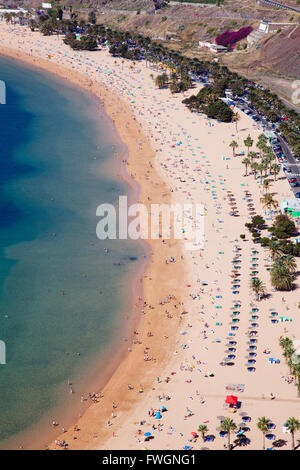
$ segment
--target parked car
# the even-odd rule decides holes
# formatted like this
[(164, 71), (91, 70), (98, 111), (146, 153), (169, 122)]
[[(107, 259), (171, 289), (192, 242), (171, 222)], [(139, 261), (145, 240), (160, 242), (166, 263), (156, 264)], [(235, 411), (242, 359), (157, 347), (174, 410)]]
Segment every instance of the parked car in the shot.
[(298, 198), (300, 198), (300, 192), (296, 192), (298, 193), (295, 193), (295, 197)]

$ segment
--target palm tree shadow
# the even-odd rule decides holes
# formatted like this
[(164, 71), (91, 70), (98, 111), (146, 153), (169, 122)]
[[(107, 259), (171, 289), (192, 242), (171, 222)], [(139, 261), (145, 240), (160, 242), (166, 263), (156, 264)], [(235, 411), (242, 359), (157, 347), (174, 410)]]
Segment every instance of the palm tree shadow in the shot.
[(207, 442), (211, 442), (209, 441), (213, 442), (215, 439), (215, 435), (211, 434), (210, 435), (206, 435), (204, 441)]
[(295, 450), (297, 450), (300, 446), (300, 440), (297, 440), (297, 445), (295, 446)]
[(244, 435), (243, 435), (234, 440), (234, 445), (232, 446), (232, 450), (237, 447), (244, 447), (250, 444), (251, 442), (251, 440), (247, 437)]
[[(287, 441), (283, 439), (279, 439), (273, 442), (273, 447), (275, 447), (279, 448), (284, 446), (287, 445)], [(299, 444), (300, 446), (300, 443)]]

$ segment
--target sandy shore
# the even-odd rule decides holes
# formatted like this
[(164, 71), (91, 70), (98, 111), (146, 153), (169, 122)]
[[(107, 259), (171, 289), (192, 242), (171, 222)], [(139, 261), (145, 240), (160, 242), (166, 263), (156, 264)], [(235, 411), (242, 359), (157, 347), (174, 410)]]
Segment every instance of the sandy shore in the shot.
[[(151, 203), (202, 203), (205, 208), (205, 250), (189, 250), (183, 241), (164, 243), (160, 240), (151, 241), (151, 263), (143, 281), (145, 305), (132, 348), (104, 389), (99, 403), (91, 405), (77, 424), (80, 431), (69, 430), (58, 438), (67, 441), (71, 449), (179, 449), (186, 445), (198, 448), (222, 449), (227, 440), (219, 436), (220, 417), (229, 416), (239, 425), (243, 414), (251, 417), (247, 434), (250, 440), (247, 449), (260, 449), (262, 437), (256, 426), (258, 417), (267, 416), (273, 421), (276, 439), (290, 440), (281, 426), (290, 415), (299, 418), (300, 410), (296, 387), (286, 381), (289, 372), (277, 342), (282, 333), (296, 339), (300, 324), (297, 306), (300, 297), (297, 290), (283, 294), (272, 290), (266, 268), (270, 263), (267, 252), (247, 238), (244, 242), (238, 236), (247, 232), (244, 225), (251, 217), (251, 211), (264, 215), (260, 200), (262, 189), (252, 175), (245, 177), (241, 156), (233, 157), (229, 144), (234, 138), (239, 144), (238, 152), (247, 151), (243, 142), (249, 133), (255, 142), (261, 131), (251, 119), (242, 113), (237, 130), (235, 124), (223, 124), (189, 112), (182, 103), (182, 95), (171, 96), (169, 90), (156, 90), (151, 75), (156, 73), (141, 63), (135, 64), (110, 57), (107, 51), (74, 53), (57, 37), (45, 37), (17, 26), (9, 26), (1, 22), (0, 27), (1, 52), (46, 69), (82, 86), (103, 99), (107, 113), (114, 120), (119, 136), (129, 149), (128, 171), (141, 187), (140, 199), (147, 207)], [(258, 271), (258, 275), (264, 282), (271, 296), (257, 303), (248, 288), (251, 270)], [(290, 193), (286, 179), (280, 174), (278, 180), (272, 182), (272, 192), (278, 201)], [(255, 372), (249, 372), (249, 328), (256, 329)], [(215, 438), (202, 444), (201, 438), (190, 443), (192, 435), (203, 422)], [(243, 405), (234, 415), (225, 405), (226, 394), (236, 394)], [(235, 341), (232, 367), (219, 365), (228, 354), (229, 339)], [(240, 217), (232, 217), (228, 190), (235, 201)], [(289, 320), (272, 324), (270, 317), (271, 310)], [(235, 303), (240, 303), (238, 322), (233, 326), (232, 317)], [(233, 260), (239, 258), (239, 276), (232, 277)], [(167, 409), (158, 421), (151, 413), (163, 406)], [(145, 443), (143, 434), (150, 431), (154, 438)], [(279, 359), (281, 363), (271, 365), (268, 357)], [(258, 309), (258, 319), (252, 319), (254, 308)], [(172, 255), (175, 263), (165, 263)], [(163, 306), (159, 302), (172, 296)], [(267, 221), (271, 224), (271, 215), (266, 215)], [(267, 347), (270, 351), (269, 356), (263, 352)], [(153, 359), (145, 362), (145, 354)], [(270, 400), (271, 392), (277, 398)], [(58, 417), (53, 417), (63, 426)], [(128, 384), (134, 387), (128, 391)]]

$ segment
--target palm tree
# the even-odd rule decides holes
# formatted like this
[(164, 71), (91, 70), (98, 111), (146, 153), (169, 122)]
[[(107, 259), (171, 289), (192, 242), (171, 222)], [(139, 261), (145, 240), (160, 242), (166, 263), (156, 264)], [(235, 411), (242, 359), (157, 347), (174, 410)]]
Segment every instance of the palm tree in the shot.
[(297, 264), (293, 255), (284, 255), (281, 259), (282, 262), (287, 269), (290, 273), (295, 273), (297, 266)]
[(238, 112), (234, 112), (232, 116), (232, 122), (235, 122), (236, 124), (236, 132), (238, 132), (237, 125), (238, 122), (241, 118)]
[(271, 283), (274, 288), (278, 290), (291, 290), (293, 286), (294, 274), (288, 270), (288, 269), (285, 265), (281, 260), (282, 259), (277, 259), (273, 265), (270, 272)]
[(269, 429), (269, 426), (271, 423), (270, 419), (265, 417), (262, 417), (258, 419), (257, 426), (259, 430), (263, 433), (263, 450), (265, 450), (265, 436)]
[(202, 424), (198, 426), (198, 432), (200, 432), (204, 443), (205, 440), (205, 435), (208, 431), (208, 429), (206, 425), (204, 424)]
[(286, 422), (284, 425), (289, 431), (291, 433), (292, 439), (292, 450), (295, 450), (295, 444), (294, 435), (296, 431), (300, 430), (300, 421), (293, 417), (290, 417)]
[(244, 164), (246, 169), (246, 173), (245, 176), (249, 175), (247, 173), (248, 166), (252, 163), (251, 162), (249, 158), (245, 158), (242, 160), (242, 164)]
[(276, 158), (274, 154), (267, 154), (266, 159), (268, 160), (269, 168), (269, 172), (271, 175), (272, 169), (272, 165), (273, 165)]
[(279, 343), (281, 347), (285, 350), (290, 349), (288, 348), (293, 348), (293, 341), (289, 338), (287, 337), (283, 338), (285, 337), (280, 337), (280, 339)]
[(267, 194), (268, 192), (268, 191), (271, 185), (271, 180), (267, 179), (263, 181), (263, 185), (264, 189), (266, 192)]
[(236, 428), (237, 427), (233, 420), (232, 419), (227, 417), (228, 418), (224, 418), (221, 423), (221, 430), (225, 431), (227, 433), (228, 439), (228, 450), (231, 450), (230, 437), (231, 432), (233, 432)]
[(265, 177), (267, 174), (267, 172), (271, 161), (269, 156), (265, 156), (262, 160), (261, 162), (263, 169), (264, 173), (265, 171)]
[(257, 278), (250, 280), (250, 288), (257, 296), (259, 302), (261, 298), (261, 296), (265, 294), (265, 286), (262, 281)]
[(248, 150), (247, 154), (249, 154), (249, 148), (253, 146), (253, 140), (250, 136), (249, 134), (248, 136), (244, 141), (244, 143)]
[(19, 22), (21, 26), (23, 24), (24, 14), (23, 12), (19, 12), (18, 14), (17, 12), (17, 17), (19, 18)]
[(238, 146), (238, 144), (234, 139), (229, 145), (233, 150), (233, 157), (235, 157), (235, 150)]
[(251, 163), (252, 165), (253, 161), (253, 160), (257, 158), (257, 153), (253, 151), (250, 151), (248, 154), (249, 159), (250, 157)]
[(258, 137), (258, 142), (261, 142), (266, 143), (267, 139), (265, 135), (264, 134), (260, 134)]
[(162, 75), (158, 75), (155, 80), (155, 84), (158, 88), (162, 88), (166, 86), (167, 81), (166, 74), (160, 74)]
[(251, 165), (251, 169), (253, 170), (254, 177), (256, 180), (256, 176), (258, 169), (259, 171), (259, 164), (257, 162), (253, 162)]
[(280, 168), (278, 164), (277, 163), (273, 163), (275, 164), (272, 164), (271, 168), (273, 172), (275, 181), (276, 181), (276, 174), (277, 176), (280, 170)]
[(280, 247), (279, 242), (273, 239), (271, 239), (268, 244), (268, 248), (270, 252), (272, 260), (274, 261), (282, 256), (283, 253), (281, 248)]
[(266, 146), (265, 142), (261, 141), (258, 141), (256, 145), (257, 147), (260, 151), (260, 158), (262, 154), (263, 149), (264, 151), (266, 147)]
[(273, 209), (277, 209), (278, 205), (278, 202), (275, 200), (273, 198), (271, 194), (265, 194), (261, 199), (260, 197), (260, 202), (261, 202), (265, 210), (266, 209), (271, 210), (273, 207)]

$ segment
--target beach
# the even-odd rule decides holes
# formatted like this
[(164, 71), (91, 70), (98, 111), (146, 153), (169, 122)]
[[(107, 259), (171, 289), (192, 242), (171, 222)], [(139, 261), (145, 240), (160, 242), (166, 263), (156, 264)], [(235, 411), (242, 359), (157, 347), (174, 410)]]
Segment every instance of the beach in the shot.
[[(186, 446), (194, 448), (223, 449), (227, 441), (219, 435), (221, 418), (229, 416), (239, 425), (244, 417), (249, 417), (247, 437), (251, 440), (245, 449), (261, 449), (262, 436), (256, 425), (259, 416), (269, 417), (274, 424), (273, 433), (277, 439), (290, 440), (290, 436), (283, 432), (282, 425), (289, 416), (299, 417), (299, 400), (296, 386), (286, 380), (289, 372), (279, 345), (279, 337), (284, 334), (295, 340), (299, 329), (298, 307), (299, 297), (297, 289), (286, 293), (274, 292), (266, 268), (270, 263), (268, 251), (252, 241), (244, 224), (255, 214), (263, 215), (271, 224), (272, 216), (264, 213), (260, 200), (264, 191), (252, 174), (246, 177), (241, 155), (234, 157), (229, 144), (234, 139), (240, 144), (237, 153), (248, 153), (243, 141), (250, 134), (255, 143), (261, 131), (249, 117), (240, 111), (239, 123), (220, 123), (190, 112), (182, 103), (183, 98), (195, 93), (195, 89), (173, 97), (167, 89), (157, 89), (151, 76), (155, 71), (141, 63), (133, 63), (111, 57), (106, 49), (94, 52), (74, 52), (56, 36), (42, 36), (17, 25), (13, 26), (0, 22), (1, 53), (42, 68), (87, 89), (103, 100), (107, 114), (114, 122), (119, 136), (128, 149), (127, 173), (140, 185), (139, 201), (149, 208), (151, 203), (198, 203), (204, 206), (204, 227), (205, 241), (203, 249), (188, 249), (184, 240), (150, 240), (151, 252), (147, 271), (141, 279), (144, 306), (142, 310), (137, 299), (136, 314), (141, 317), (128, 342), (129, 351), (102, 390), (99, 397), (65, 433), (59, 433), (64, 424), (57, 415), (52, 418), (60, 425), (53, 427), (53, 439), (49, 448), (61, 448), (55, 441), (65, 440), (71, 449), (181, 449)], [(257, 301), (248, 288), (251, 271), (256, 271), (267, 287), (269, 298)], [(290, 193), (288, 182), (281, 172), (272, 184), (272, 191), (279, 202)], [(252, 329), (255, 329), (255, 371), (248, 371)], [(203, 443), (201, 437), (192, 437), (200, 424), (206, 424), (212, 439)], [(241, 406), (237, 411), (225, 405), (226, 395), (238, 395)], [(233, 349), (233, 366), (221, 366), (231, 345)], [(273, 324), (269, 316), (272, 310), (287, 319)], [(238, 321), (233, 331), (232, 314), (235, 310), (239, 312)], [(239, 263), (238, 276), (232, 276), (233, 265)], [(144, 435), (148, 431), (153, 438), (144, 442)], [(269, 357), (279, 359), (279, 363), (270, 363)], [(231, 216), (233, 203), (238, 217)], [(247, 234), (244, 242), (239, 235)], [(235, 344), (229, 345), (230, 337)]]

